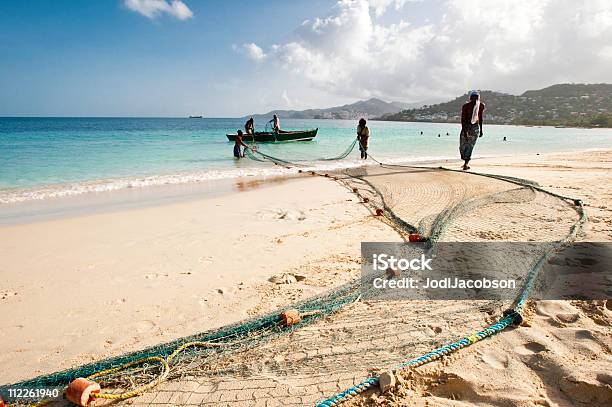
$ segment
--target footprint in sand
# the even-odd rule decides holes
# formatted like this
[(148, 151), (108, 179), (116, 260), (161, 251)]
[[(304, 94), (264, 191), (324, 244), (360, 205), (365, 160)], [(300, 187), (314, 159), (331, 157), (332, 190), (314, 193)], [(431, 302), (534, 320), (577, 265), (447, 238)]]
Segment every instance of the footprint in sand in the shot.
[(149, 320), (138, 321), (134, 326), (134, 329), (139, 333), (144, 333), (149, 332), (154, 329), (156, 325), (153, 321)]
[(497, 351), (491, 350), (487, 350), (489, 351), (484, 352), (481, 356), (482, 361), (491, 367), (495, 369), (499, 369), (500, 370), (508, 368), (509, 361), (508, 356), (504, 353)]
[(287, 210), (283, 209), (273, 209), (269, 210), (263, 211), (257, 213), (259, 218), (265, 220), (280, 220), (301, 221), (305, 220), (306, 216), (304, 212), (300, 210), (290, 209)]
[(592, 332), (588, 330), (585, 329), (575, 330), (575, 338), (578, 340), (587, 340), (596, 341), (596, 339)]
[(608, 373), (600, 373), (596, 375), (596, 379), (600, 382), (604, 384), (606, 384), (612, 386), (612, 374)]
[(149, 273), (151, 274), (146, 274), (145, 277), (147, 279), (156, 279), (162, 277), (168, 277), (168, 274), (166, 273)]
[(561, 301), (552, 301), (541, 301), (537, 303), (536, 308), (536, 312), (538, 315), (547, 316), (564, 323), (572, 323), (577, 321), (580, 317), (579, 313), (577, 312), (576, 308), (565, 302)]
[(199, 263), (206, 265), (210, 264), (214, 261), (213, 260), (212, 256), (201, 256), (198, 260)]
[(580, 317), (578, 313), (560, 313), (556, 315), (556, 316), (558, 320), (564, 323), (573, 323), (577, 321)]
[(543, 345), (539, 343), (535, 342), (529, 342), (525, 344), (515, 347), (514, 350), (517, 353), (521, 355), (530, 355), (542, 352), (547, 350), (547, 348)]

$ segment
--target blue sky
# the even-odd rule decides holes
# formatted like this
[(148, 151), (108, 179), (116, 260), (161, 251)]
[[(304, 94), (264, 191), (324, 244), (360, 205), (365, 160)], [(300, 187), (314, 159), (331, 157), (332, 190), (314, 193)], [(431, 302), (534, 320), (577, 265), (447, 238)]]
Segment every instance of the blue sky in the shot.
[[(236, 100), (241, 94), (238, 80), (257, 80), (257, 72), (248, 67), (252, 63), (232, 50), (232, 43), (241, 44), (246, 39), (265, 42), (272, 41), (279, 31), (287, 33), (302, 21), (300, 14), (318, 7), (317, 1), (288, 9), (287, 2), (279, 1), (264, 7), (254, 7), (251, 1), (235, 2), (229, 7), (222, 1), (205, 2), (199, 1), (188, 3), (195, 16), (185, 22), (163, 14), (152, 20), (127, 9), (121, 1), (3, 1), (0, 7), (0, 87), (4, 96), (0, 100), (0, 115), (184, 115), (189, 113), (240, 114), (240, 109), (246, 110), (248, 104)], [(245, 20), (269, 22), (265, 24), (242, 24)]]
[[(559, 0), (526, 3), (502, 0), (483, 9), (481, 1), (350, 0), (266, 1), (134, 0), (83, 1), (71, 0), (43, 1), (2, 0), (0, 8), (0, 116), (25, 115), (60, 116), (183, 116), (196, 113), (208, 116), (238, 116), (280, 108), (324, 107), (374, 96), (389, 100), (413, 101), (450, 98), (473, 88), (518, 92), (563, 81), (612, 82), (607, 68), (612, 60), (612, 7), (609, 2), (592, 0), (587, 6)], [(556, 51), (555, 44), (565, 48)]]

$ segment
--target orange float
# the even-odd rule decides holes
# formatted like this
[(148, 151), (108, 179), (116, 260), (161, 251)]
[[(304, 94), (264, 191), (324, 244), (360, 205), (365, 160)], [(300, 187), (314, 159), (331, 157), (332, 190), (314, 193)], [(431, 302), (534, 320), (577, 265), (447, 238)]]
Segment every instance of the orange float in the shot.
[(422, 236), (418, 233), (412, 233), (410, 234), (409, 235), (409, 241), (412, 242), (419, 242), (423, 241), (423, 240)]
[(294, 309), (290, 309), (281, 313), (280, 315), (284, 325), (288, 327), (296, 324), (300, 322), (301, 321), (301, 317), (299, 311)]
[(396, 277), (400, 277), (401, 275), (401, 274), (400, 270), (392, 268), (393, 267), (388, 267), (385, 272), (385, 274), (386, 276), (391, 278)]
[(65, 394), (67, 399), (73, 403), (83, 407), (88, 406), (90, 400), (90, 395), (93, 393), (99, 393), (101, 389), (99, 384), (85, 378), (77, 378), (70, 383), (67, 389)]

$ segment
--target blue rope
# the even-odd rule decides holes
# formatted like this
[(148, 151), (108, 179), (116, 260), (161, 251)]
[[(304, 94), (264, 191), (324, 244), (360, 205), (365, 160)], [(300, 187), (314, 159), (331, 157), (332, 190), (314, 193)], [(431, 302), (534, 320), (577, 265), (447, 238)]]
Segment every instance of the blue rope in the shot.
[[(511, 313), (483, 330), (452, 343), (433, 350), (421, 356), (403, 363), (398, 366), (396, 370), (404, 370), (409, 367), (414, 367), (422, 365), (438, 359), (500, 332), (516, 322), (518, 315), (515, 313)], [(326, 407), (335, 406), (357, 395), (378, 384), (380, 380), (379, 377), (372, 377), (360, 383), (317, 404), (317, 407)]]

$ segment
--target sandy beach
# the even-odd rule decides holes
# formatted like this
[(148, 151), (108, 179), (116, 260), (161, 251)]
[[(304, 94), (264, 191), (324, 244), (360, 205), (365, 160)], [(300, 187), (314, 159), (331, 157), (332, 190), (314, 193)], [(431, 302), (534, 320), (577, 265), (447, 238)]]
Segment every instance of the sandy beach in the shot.
[[(349, 190), (330, 179), (305, 175), (271, 183), (240, 181), (240, 192), (104, 211), (104, 206), (94, 212), (0, 226), (0, 340), (2, 344), (0, 383), (8, 383), (90, 362), (232, 323), (282, 307), (358, 277), (361, 241), (402, 241), (398, 233), (381, 220)], [(608, 405), (612, 400), (612, 312), (610, 303), (548, 302), (533, 304), (531, 324), (483, 342), (441, 364), (435, 364), (404, 379), (395, 391), (384, 396), (368, 395), (353, 401), (358, 405), (409, 405), (418, 394), (420, 405), (541, 405)], [(268, 405), (310, 404), (349, 386), (361, 377), (363, 362), (351, 370), (350, 363), (357, 356), (373, 368), (389, 368), (404, 352), (426, 350), (435, 341), (477, 328), (491, 316), (485, 312), (474, 313), (455, 326), (452, 318), (470, 311), (461, 304), (444, 304), (444, 313), (436, 312), (425, 304), (408, 305), (428, 323), (419, 323), (394, 305), (358, 303), (352, 308), (277, 341), (295, 349), (320, 351), (335, 343), (345, 348), (329, 361), (343, 365), (342, 371), (331, 369), (329, 384), (291, 392), (304, 376), (274, 376), (272, 389), (264, 381), (271, 378), (255, 368), (249, 379), (196, 379), (182, 384), (194, 390), (221, 383), (234, 383), (223, 390), (201, 392), (199, 398), (183, 401), (170, 382), (133, 402), (138, 403), (179, 404)], [(473, 160), (472, 170), (532, 179), (548, 190), (584, 199), (589, 219), (578, 239), (582, 241), (612, 241), (612, 149), (569, 153), (531, 155)], [(390, 344), (384, 338), (373, 344), (367, 334), (384, 328), (373, 323), (404, 314), (406, 331), (398, 330), (393, 340), (407, 342), (388, 357), (380, 356)], [(275, 342), (244, 356), (245, 360), (274, 357)], [(516, 226), (516, 238), (528, 233), (531, 223), (528, 218)], [(361, 325), (349, 325), (367, 308), (371, 314)], [(336, 338), (321, 334), (331, 327), (338, 330)], [(257, 397), (259, 387), (268, 389), (265, 397)], [(360, 337), (370, 345), (359, 350)], [(245, 383), (251, 390), (244, 396)], [(416, 202), (425, 208), (429, 202)], [(451, 167), (456, 163), (439, 163)]]
[(271, 1), (122, 0), (57, 2), (0, 0), (0, 396), (0, 407), (198, 406), (221, 407), (393, 407), (612, 407), (612, 70), (612, 4), (611, 0), (515, 2), (383, 0)]
[[(243, 186), (244, 192), (213, 198), (50, 220), (3, 227), (0, 252), (2, 325), (11, 329), (2, 330), (2, 383), (8, 382), (58, 370), (231, 323), (294, 301), (299, 296), (311, 295), (322, 289), (309, 285), (301, 285), (301, 291), (278, 297), (260, 294), (256, 288), (272, 277), (319, 262), (323, 268), (334, 269), (328, 261), (358, 265), (360, 244), (363, 239), (397, 240), (395, 233), (370, 216), (370, 211), (345, 189), (326, 179), (303, 177), (278, 184)], [(321, 287), (343, 282), (355, 275), (345, 267), (344, 272), (322, 276)]]

